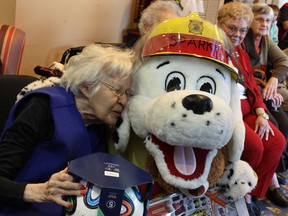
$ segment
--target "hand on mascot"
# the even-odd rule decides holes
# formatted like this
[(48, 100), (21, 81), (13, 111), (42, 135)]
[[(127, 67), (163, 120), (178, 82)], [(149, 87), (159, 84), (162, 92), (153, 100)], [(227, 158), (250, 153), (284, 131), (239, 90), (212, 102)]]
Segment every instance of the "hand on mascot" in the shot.
[(71, 208), (72, 207), (70, 202), (63, 200), (62, 196), (73, 195), (78, 196), (82, 196), (86, 193), (85, 188), (78, 183), (73, 182), (73, 177), (67, 173), (67, 168), (52, 175), (48, 181), (44, 183), (32, 184), (27, 184), (24, 193), (24, 201), (29, 202), (54, 202), (58, 204), (67, 208)]

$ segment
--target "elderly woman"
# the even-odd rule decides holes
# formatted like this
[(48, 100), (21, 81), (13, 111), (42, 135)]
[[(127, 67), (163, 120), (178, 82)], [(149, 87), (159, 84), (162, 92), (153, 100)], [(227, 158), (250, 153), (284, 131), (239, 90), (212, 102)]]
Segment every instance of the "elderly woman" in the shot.
[(240, 76), (243, 77), (238, 85), (240, 90), (241, 106), (246, 133), (245, 137), (244, 150), (242, 156), (242, 160), (246, 160), (258, 175), (258, 183), (256, 187), (251, 193), (251, 195), (246, 195), (246, 202), (250, 215), (260, 215), (260, 211), (252, 201), (251, 196), (262, 198), (266, 195), (271, 201), (280, 206), (288, 206), (288, 200), (282, 192), (278, 183), (277, 178), (273, 178), (285, 145), (285, 138), (277, 128), (270, 122), (266, 113), (266, 107), (264, 103), (259, 89), (253, 77), (253, 70), (247, 53), (239, 46), (243, 40), (246, 34), (252, 19), (253, 19), (253, 14), (250, 7), (245, 4), (237, 2), (232, 2), (223, 5), (218, 12), (218, 25), (228, 36), (234, 45), (237, 57), (233, 63), (238, 63), (237, 66)]
[(63, 207), (72, 207), (70, 202), (65, 201), (61, 196), (66, 195), (85, 195), (85, 190), (79, 183), (73, 182), (73, 177), (67, 174), (67, 163), (74, 159), (95, 152), (102, 152), (106, 151), (105, 125), (114, 126), (116, 122), (127, 103), (129, 96), (129, 91), (131, 80), (131, 74), (134, 66), (134, 54), (129, 50), (121, 50), (115, 47), (103, 47), (93, 44), (88, 46), (79, 54), (71, 58), (61, 79), (61, 86), (39, 88), (26, 95), (13, 107), (1, 138), (0, 147), (0, 215), (63, 215)]
[[(280, 130), (287, 139), (288, 137), (288, 119), (285, 113), (281, 107), (279, 107), (283, 101), (283, 97), (277, 93), (277, 89), (278, 83), (284, 82), (288, 72), (288, 59), (284, 52), (268, 37), (270, 27), (274, 14), (273, 9), (264, 3), (256, 3), (252, 5), (252, 10), (254, 14), (254, 19), (253, 19), (249, 30), (244, 40), (243, 46), (248, 54), (254, 70), (254, 75), (257, 83), (262, 90), (262, 95), (265, 100), (265, 103), (269, 111), (272, 115), (269, 116), (273, 122)], [(269, 65), (269, 69), (267, 69)]]
[(153, 2), (145, 9), (144, 9), (141, 15), (138, 26), (140, 33), (140, 35), (144, 35), (150, 33), (154, 26), (168, 19), (176, 17), (181, 15), (182, 12), (180, 6), (173, 0), (157, 0)]
[(148, 7), (143, 10), (140, 18), (138, 26), (140, 34), (140, 38), (135, 44), (134, 48), (137, 54), (140, 56), (144, 44), (146, 40), (146, 38), (154, 27), (160, 23), (171, 18), (177, 17), (181, 15), (182, 11), (179, 5), (176, 1), (172, 0), (157, 0), (153, 2), (152, 2)]

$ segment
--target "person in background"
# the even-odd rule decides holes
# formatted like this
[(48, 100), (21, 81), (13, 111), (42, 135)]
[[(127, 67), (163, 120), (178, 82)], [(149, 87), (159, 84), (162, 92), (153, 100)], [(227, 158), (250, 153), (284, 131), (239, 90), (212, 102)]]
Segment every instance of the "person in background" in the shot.
[(64, 207), (70, 208), (74, 205), (63, 199), (63, 195), (70, 195), (83, 196), (87, 192), (79, 183), (73, 181), (73, 177), (67, 173), (67, 165), (69, 161), (96, 152), (107, 152), (107, 138), (105, 134), (106, 126), (114, 126), (128, 101), (131, 82), (131, 75), (134, 69), (135, 54), (130, 50), (121, 50), (115, 47), (104, 47), (100, 45), (90, 44), (80, 54), (73, 56), (65, 67), (65, 72), (60, 81), (60, 86), (46, 87), (37, 89), (26, 95), (14, 105), (2, 134), (0, 142), (0, 215), (64, 215)]
[(279, 30), (278, 36), (278, 40), (279, 40), (278, 46), (283, 50), (287, 48), (288, 48), (288, 2), (286, 2), (280, 9), (278, 17), (277, 25)]
[(181, 16), (182, 11), (179, 5), (173, 0), (157, 0), (153, 2), (147, 7), (147, 8), (142, 11), (140, 19), (138, 25), (140, 35), (144, 35), (149, 34), (152, 29), (158, 24), (168, 19), (173, 18), (179, 16)]
[(248, 54), (254, 70), (254, 77), (258, 85), (261, 89), (264, 101), (269, 111), (268, 113), (271, 121), (277, 126), (287, 139), (288, 137), (288, 120), (287, 116), (281, 107), (281, 103), (283, 102), (283, 97), (277, 92), (278, 84), (284, 82), (288, 72), (288, 59), (284, 52), (269, 38), (268, 33), (273, 17), (273, 9), (264, 3), (256, 3), (252, 5), (252, 9), (254, 16), (249, 30), (242, 45)]
[(269, 32), (269, 36), (274, 43), (278, 44), (278, 31), (277, 20), (279, 12), (279, 8), (278, 6), (273, 4), (270, 4), (267, 6), (271, 7), (274, 13), (274, 15), (270, 28)]
[(219, 10), (217, 19), (219, 27), (227, 34), (234, 46), (236, 52), (234, 62), (238, 69), (238, 73), (242, 78), (238, 84), (240, 92), (241, 103), (241, 107), (243, 115), (243, 119), (246, 131), (244, 147), (241, 159), (248, 162), (258, 176), (258, 182), (256, 187), (251, 193), (245, 196), (246, 204), (250, 215), (260, 215), (260, 210), (253, 201), (252, 197), (262, 198), (266, 196), (272, 202), (280, 206), (288, 207), (288, 199), (281, 190), (275, 174), (279, 161), (285, 146), (285, 139), (281, 132), (270, 122), (268, 118), (266, 106), (263, 101), (260, 91), (253, 77), (253, 71), (249, 57), (246, 52), (242, 49), (240, 45), (243, 41), (253, 17), (253, 14), (249, 5), (238, 2), (232, 2), (224, 4)]
[(138, 26), (140, 34), (140, 39), (135, 43), (134, 48), (135, 52), (140, 56), (142, 51), (143, 46), (146, 40), (146, 38), (154, 27), (160, 23), (168, 19), (181, 16), (182, 12), (181, 8), (177, 2), (173, 0), (157, 0), (153, 2), (149, 5), (149, 6), (142, 11)]

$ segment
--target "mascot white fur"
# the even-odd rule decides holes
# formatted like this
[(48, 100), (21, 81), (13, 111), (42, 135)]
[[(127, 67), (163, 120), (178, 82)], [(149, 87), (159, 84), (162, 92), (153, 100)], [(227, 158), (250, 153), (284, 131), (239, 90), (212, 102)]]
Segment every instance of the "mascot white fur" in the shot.
[(143, 62), (135, 75), (132, 88), (132, 96), (127, 107), (124, 112), (116, 134), (115, 145), (118, 150), (125, 151), (130, 135), (131, 126), (137, 136), (145, 139), (145, 145), (147, 150), (152, 157), (162, 178), (167, 184), (179, 189), (188, 196), (199, 196), (205, 193), (211, 184), (208, 178), (212, 171), (215, 156), (223, 149), (225, 149), (225, 169), (213, 171), (220, 175), (212, 179), (224, 190), (224, 195), (231, 200), (236, 200), (242, 197), (256, 186), (257, 177), (251, 167), (245, 162), (240, 160), (244, 144), (245, 130), (242, 117), (237, 81), (238, 77), (237, 72), (231, 63), (231, 49), (223, 32), (210, 23), (202, 19), (196, 14), (191, 14), (186, 17), (175, 18), (165, 21), (157, 26), (151, 33), (146, 42), (143, 49)]

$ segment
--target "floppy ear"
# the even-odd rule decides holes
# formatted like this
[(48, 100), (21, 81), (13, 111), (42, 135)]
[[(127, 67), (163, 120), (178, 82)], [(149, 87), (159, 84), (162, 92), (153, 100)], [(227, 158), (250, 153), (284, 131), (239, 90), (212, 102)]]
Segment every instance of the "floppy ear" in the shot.
[(128, 114), (128, 106), (126, 106), (117, 122), (115, 130), (113, 136), (114, 145), (117, 150), (121, 152), (123, 152), (125, 151), (129, 141), (130, 133), (130, 122)]
[(228, 161), (232, 162), (235, 161), (240, 160), (244, 147), (245, 135), (245, 128), (243, 120), (241, 108), (240, 95), (238, 87), (236, 82), (232, 81), (231, 88), (231, 92), (230, 105), (233, 112), (234, 122), (234, 129), (232, 137), (228, 143), (227, 145), (228, 151)]

